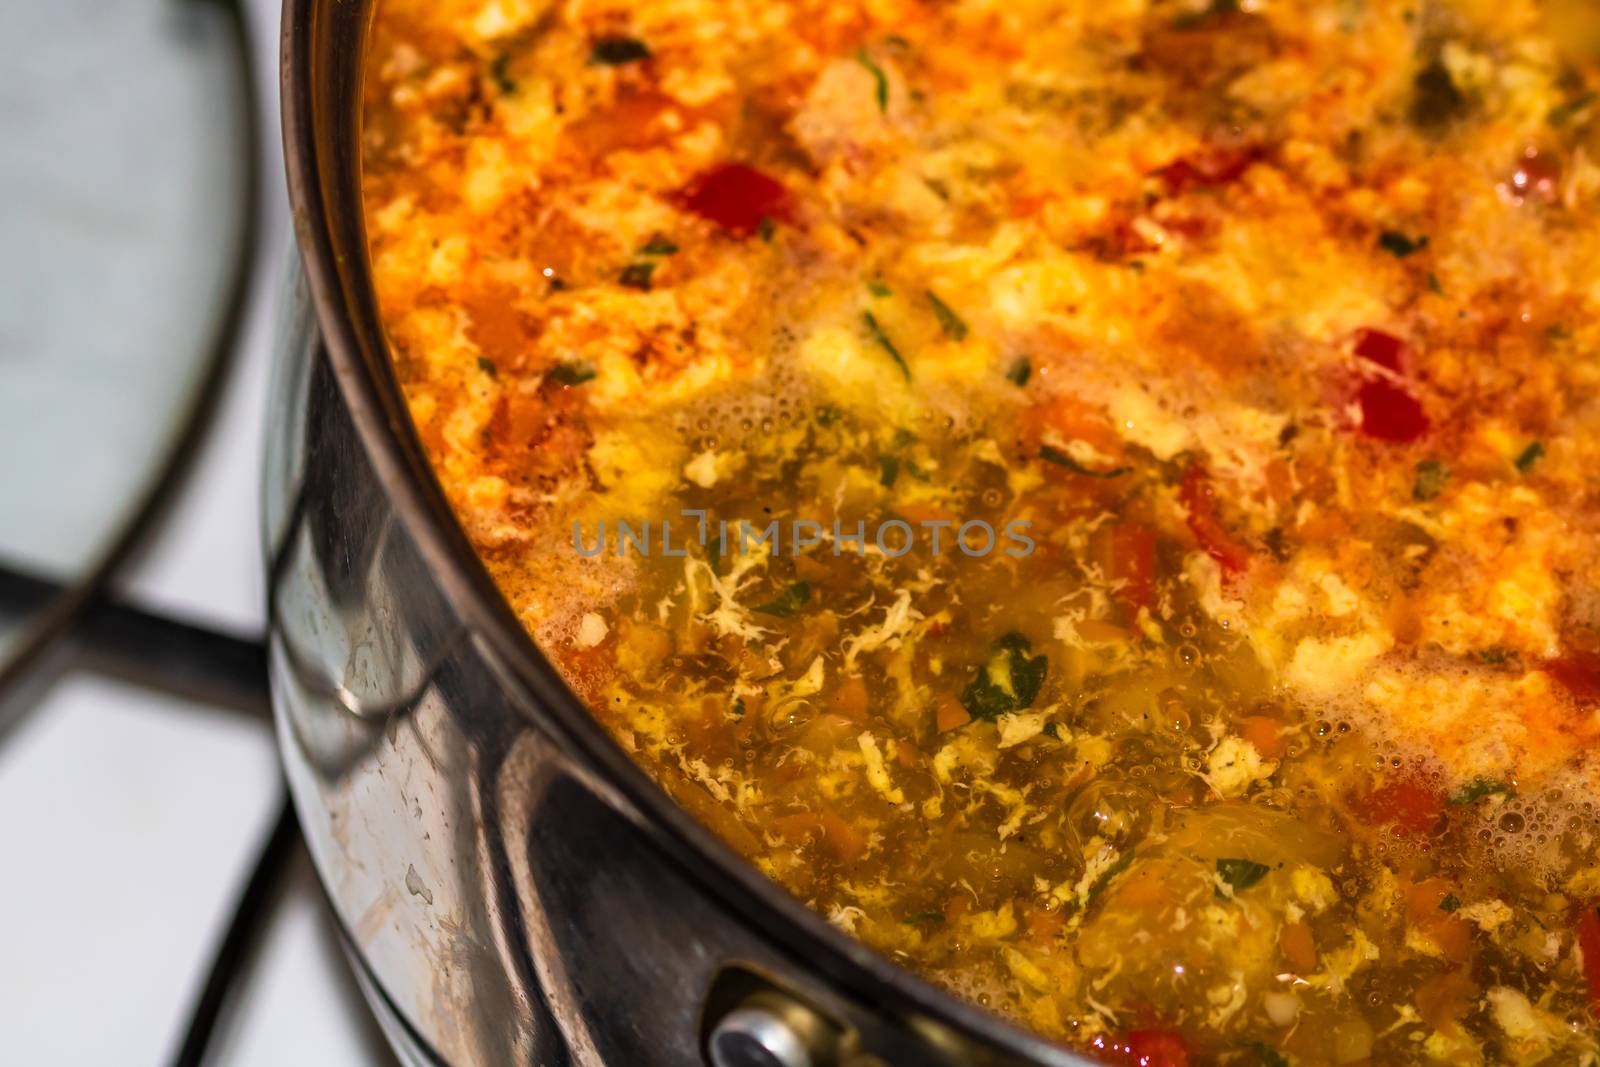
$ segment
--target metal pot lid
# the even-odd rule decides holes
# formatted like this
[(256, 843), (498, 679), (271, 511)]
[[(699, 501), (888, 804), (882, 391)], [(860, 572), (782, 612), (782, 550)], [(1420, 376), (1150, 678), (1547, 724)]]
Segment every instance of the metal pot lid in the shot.
[(0, 161), (0, 380), (0, 578), (0, 704), (26, 670), (40, 661), (116, 567), (187, 453), (236, 332), (254, 246), (258, 142), (243, 15), (236, 3), (214, 0), (56, 0), (0, 6), (0, 112), (6, 116), (6, 149)]

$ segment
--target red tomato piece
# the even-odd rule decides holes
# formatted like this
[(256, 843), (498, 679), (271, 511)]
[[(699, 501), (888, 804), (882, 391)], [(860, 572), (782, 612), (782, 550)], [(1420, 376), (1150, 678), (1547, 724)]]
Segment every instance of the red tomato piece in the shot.
[(1422, 437), (1430, 429), (1430, 422), (1420, 402), (1403, 387), (1387, 379), (1378, 379), (1365, 382), (1359, 388), (1356, 399), (1361, 415), (1360, 429), (1366, 436), (1379, 440), (1396, 443), (1411, 443)]
[(1510, 191), (1519, 200), (1532, 196), (1551, 204), (1560, 198), (1561, 165), (1558, 160), (1547, 154), (1542, 154), (1532, 147), (1525, 150), (1512, 172), (1509, 183)]
[(1180, 486), (1179, 497), (1187, 513), (1187, 525), (1201, 548), (1220, 564), (1225, 574), (1236, 575), (1245, 571), (1249, 561), (1249, 552), (1220, 521), (1217, 512), (1217, 504), (1209, 477), (1198, 463), (1188, 469)]
[(1397, 374), (1404, 373), (1402, 359), (1406, 349), (1405, 342), (1391, 334), (1380, 330), (1364, 328), (1356, 332), (1354, 340), (1354, 353), (1359, 357)]
[(1130, 615), (1136, 615), (1140, 608), (1153, 609), (1156, 601), (1157, 536), (1153, 529), (1142, 523), (1129, 522), (1105, 526), (1097, 534), (1097, 557), (1107, 579), (1117, 586), (1116, 596), (1127, 608)]
[(1586, 704), (1600, 703), (1600, 654), (1568, 648), (1560, 657), (1547, 661), (1543, 668), (1549, 675), (1566, 688), (1578, 702)]
[(765, 222), (786, 217), (789, 193), (783, 184), (754, 168), (739, 163), (724, 163), (704, 172), (691, 181), (680, 196), (686, 209), (739, 236), (749, 236), (757, 232)]
[(1373, 825), (1393, 827), (1403, 835), (1428, 833), (1437, 825), (1445, 807), (1443, 795), (1413, 779), (1397, 779), (1382, 785), (1358, 800), (1356, 806), (1359, 813)]
[(1133, 1067), (1189, 1067), (1190, 1057), (1186, 1043), (1180, 1034), (1174, 1031), (1156, 1028), (1145, 1028), (1130, 1031), (1120, 1038), (1097, 1038), (1093, 1044), (1094, 1050), (1102, 1055), (1108, 1063), (1127, 1064)]
[(1583, 956), (1583, 967), (1591, 1010), (1600, 1015), (1600, 908), (1592, 901), (1581, 908), (1577, 921), (1577, 940)]
[(1179, 159), (1155, 172), (1166, 181), (1176, 195), (1192, 187), (1227, 184), (1240, 178), (1260, 156), (1259, 150), (1253, 147), (1232, 147), (1207, 146), (1199, 152)]

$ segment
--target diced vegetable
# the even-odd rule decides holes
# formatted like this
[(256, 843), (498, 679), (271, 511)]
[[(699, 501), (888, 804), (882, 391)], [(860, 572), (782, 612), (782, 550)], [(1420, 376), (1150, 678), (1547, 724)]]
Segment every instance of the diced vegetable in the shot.
[(635, 38), (619, 35), (599, 38), (593, 42), (590, 54), (590, 62), (597, 65), (619, 66), (637, 62), (651, 58), (652, 53), (644, 42)]
[(1201, 466), (1194, 464), (1189, 467), (1180, 486), (1179, 497), (1186, 511), (1186, 521), (1200, 548), (1218, 562), (1226, 574), (1237, 575), (1245, 570), (1249, 562), (1249, 553), (1223, 524), (1220, 519), (1214, 490), (1209, 477)]
[(756, 612), (781, 617), (792, 616), (810, 601), (812, 592), (810, 583), (806, 581), (799, 581), (790, 584), (775, 598), (754, 608)]
[(1048, 670), (1048, 659), (1045, 655), (1031, 656), (1032, 643), (1020, 633), (1011, 632), (998, 639), (962, 695), (962, 704), (975, 718), (992, 720), (1002, 714), (1016, 712), (1032, 705), (1039, 693)]
[(1223, 858), (1216, 860), (1215, 864), (1218, 877), (1235, 892), (1250, 888), (1262, 879), (1271, 870), (1267, 865), (1243, 858)]
[(725, 163), (699, 175), (681, 193), (682, 202), (686, 209), (738, 236), (747, 237), (758, 233), (765, 223), (788, 216), (788, 191), (781, 183), (752, 167), (737, 163)]

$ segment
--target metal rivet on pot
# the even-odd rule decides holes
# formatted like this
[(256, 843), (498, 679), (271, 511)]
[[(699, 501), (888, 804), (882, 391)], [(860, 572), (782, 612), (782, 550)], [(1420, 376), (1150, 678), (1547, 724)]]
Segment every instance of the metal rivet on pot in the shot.
[(708, 1050), (712, 1067), (814, 1067), (814, 1060), (805, 1040), (792, 1024), (780, 1015), (763, 1007), (742, 1007), (718, 1020), (709, 1037)]

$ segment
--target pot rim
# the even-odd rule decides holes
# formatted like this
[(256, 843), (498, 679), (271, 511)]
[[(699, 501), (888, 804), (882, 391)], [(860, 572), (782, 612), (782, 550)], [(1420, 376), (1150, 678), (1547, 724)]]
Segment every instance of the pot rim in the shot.
[(1026, 1061), (1058, 1067), (1087, 1067), (1089, 1061), (936, 986), (850, 937), (792, 896), (707, 830), (651, 780), (592, 716), (535, 644), (500, 593), (454, 516), (413, 426), (388, 354), (370, 275), (360, 190), (359, 138), (362, 63), (375, 0), (283, 0), (280, 58), (283, 145), (288, 193), (297, 242), (325, 353), (369, 461), (448, 603), (506, 677), (515, 680), (576, 750), (631, 804), (654, 840), (683, 872), (794, 956), (841, 986), (867, 1007), (940, 1022), (966, 1038)]

